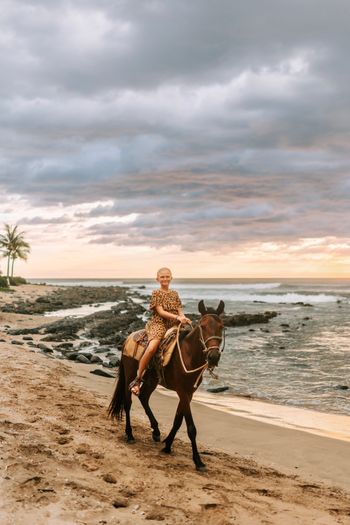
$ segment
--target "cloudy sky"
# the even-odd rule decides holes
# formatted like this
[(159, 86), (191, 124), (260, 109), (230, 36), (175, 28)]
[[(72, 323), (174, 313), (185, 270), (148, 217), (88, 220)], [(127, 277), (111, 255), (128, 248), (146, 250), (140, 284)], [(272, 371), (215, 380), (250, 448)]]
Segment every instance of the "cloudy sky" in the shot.
[(171, 266), (178, 277), (350, 276), (350, 59), (350, 2), (346, 0), (151, 0), (2, 0), (0, 15), (0, 196), (0, 223), (19, 223), (33, 249), (28, 263), (18, 263), (17, 273), (30, 277), (150, 277), (160, 265)]

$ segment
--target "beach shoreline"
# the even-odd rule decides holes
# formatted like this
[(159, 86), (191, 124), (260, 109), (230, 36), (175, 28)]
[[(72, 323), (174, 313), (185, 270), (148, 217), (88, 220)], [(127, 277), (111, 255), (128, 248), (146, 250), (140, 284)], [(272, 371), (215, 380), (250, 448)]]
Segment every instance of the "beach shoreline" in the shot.
[[(288, 428), (286, 424), (289, 407), (277, 407), (281, 414), (271, 419), (269, 411), (277, 409), (271, 403), (262, 403), (260, 415), (256, 401), (236, 398), (235, 413), (205, 404), (200, 396), (192, 404), (200, 448), (209, 471), (203, 476), (194, 471), (186, 430), (183, 426), (176, 439), (174, 456), (164, 458), (151, 440), (148, 421), (138, 401), (134, 400), (132, 412), (137, 442), (133, 448), (124, 444), (124, 426), (106, 420), (106, 410), (116, 382), (111, 378), (100, 377), (89, 373), (100, 366), (53, 359), (50, 355), (12, 344), (9, 336), (5, 332), (0, 343), (2, 390), (1, 440), (3, 476), (1, 482), (2, 503), (0, 510), (1, 523), (27, 524), (29, 515), (37, 525), (58, 525), (65, 523), (97, 523), (103, 518), (108, 524), (121, 523), (197, 523), (203, 520), (214, 525), (232, 523), (252, 525), (267, 523), (308, 524), (317, 519), (323, 524), (350, 524), (350, 444), (342, 438), (340, 429), (332, 437), (316, 435), (320, 428)], [(164, 437), (171, 426), (177, 403), (175, 396), (156, 391), (151, 400)], [(29, 327), (52, 322), (52, 318), (35, 315), (4, 313), (0, 325)], [(172, 507), (182, 509), (172, 513), (167, 506), (170, 498)], [(43, 290), (36, 288), (29, 292), (38, 297)], [(181, 501), (189, 495), (192, 502), (184, 506)], [(306, 417), (311, 415), (311, 410), (297, 410)], [(113, 506), (114, 498), (119, 498), (119, 510)], [(176, 484), (175, 492), (168, 486)], [(0, 296), (0, 303), (7, 300)], [(22, 496), (17, 495), (21, 486)]]

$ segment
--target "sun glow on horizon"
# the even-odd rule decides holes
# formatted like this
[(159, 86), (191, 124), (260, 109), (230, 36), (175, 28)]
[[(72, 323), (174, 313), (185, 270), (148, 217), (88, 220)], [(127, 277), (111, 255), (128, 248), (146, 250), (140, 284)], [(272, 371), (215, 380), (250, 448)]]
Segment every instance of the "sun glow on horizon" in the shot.
[[(28, 263), (17, 261), (16, 266), (16, 274), (29, 278), (121, 278), (152, 278), (159, 266), (165, 265), (171, 267), (175, 276), (183, 278), (344, 278), (350, 277), (350, 241), (345, 239), (328, 238), (318, 239), (304, 239), (290, 244), (283, 242), (247, 243), (227, 253), (211, 253), (206, 251), (188, 252), (182, 251), (176, 246), (158, 249), (142, 246), (128, 246), (98, 245), (79, 239), (65, 238), (60, 241), (39, 242), (38, 237), (32, 244), (32, 251)], [(1, 259), (2, 268), (3, 272), (5, 259)]]

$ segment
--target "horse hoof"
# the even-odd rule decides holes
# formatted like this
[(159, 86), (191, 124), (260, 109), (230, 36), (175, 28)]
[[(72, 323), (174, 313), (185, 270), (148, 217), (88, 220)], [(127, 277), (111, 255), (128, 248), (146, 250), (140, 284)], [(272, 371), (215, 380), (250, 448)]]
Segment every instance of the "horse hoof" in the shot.
[(155, 442), (160, 442), (160, 434), (156, 434), (152, 433), (152, 437)]
[(160, 451), (166, 454), (171, 454), (171, 449), (166, 447), (165, 447)]
[(133, 437), (127, 437), (126, 440), (127, 443), (130, 444), (134, 444), (135, 442), (135, 438)]
[(204, 464), (199, 464), (201, 465), (196, 465), (196, 470), (200, 472), (204, 472), (208, 469), (206, 469), (206, 465)]

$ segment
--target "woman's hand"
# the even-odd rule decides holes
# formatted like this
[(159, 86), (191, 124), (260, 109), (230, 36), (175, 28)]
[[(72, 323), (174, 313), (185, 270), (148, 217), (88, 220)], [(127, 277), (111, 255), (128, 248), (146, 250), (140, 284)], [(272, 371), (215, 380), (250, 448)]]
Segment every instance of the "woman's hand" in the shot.
[(182, 324), (191, 324), (191, 320), (184, 315), (182, 314), (177, 316), (177, 320)]

